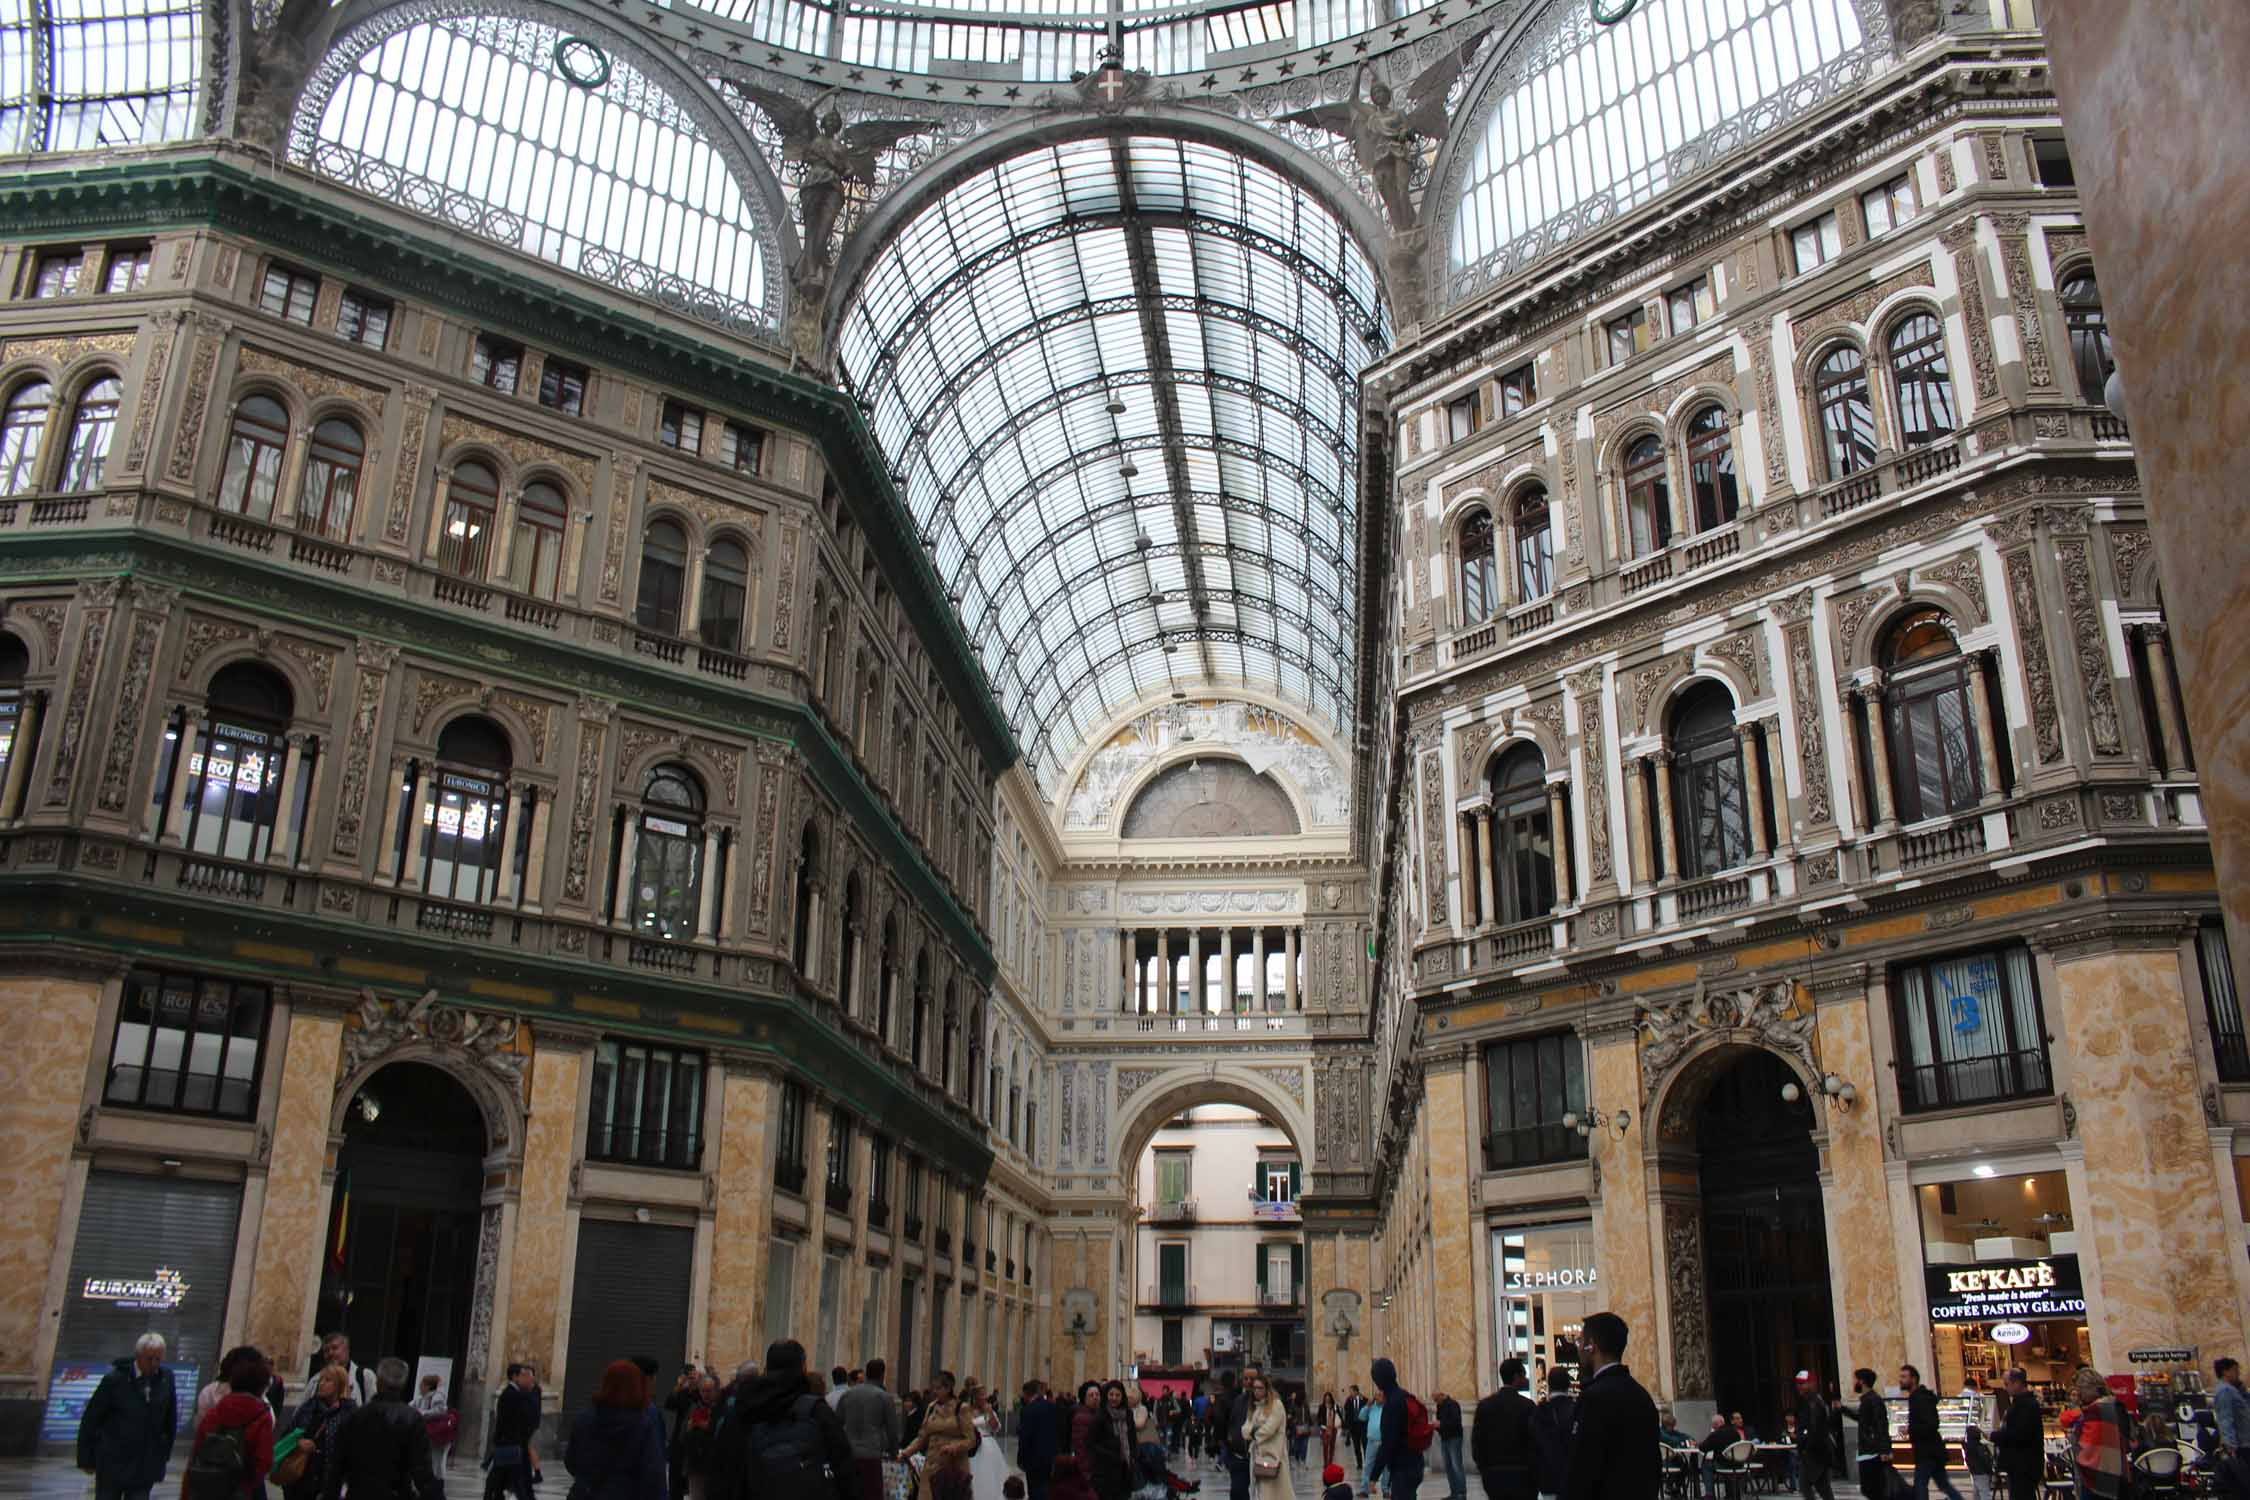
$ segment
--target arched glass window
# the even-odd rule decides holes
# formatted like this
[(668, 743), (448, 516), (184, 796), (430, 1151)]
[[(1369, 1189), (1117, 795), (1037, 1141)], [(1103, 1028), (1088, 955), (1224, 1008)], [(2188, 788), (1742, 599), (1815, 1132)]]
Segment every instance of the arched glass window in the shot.
[(723, 537), (712, 544), (705, 557), (703, 582), (699, 605), (698, 636), (703, 644), (728, 652), (739, 652), (743, 646), (749, 573), (746, 549), (736, 540)]
[(643, 629), (666, 635), (679, 634), (687, 564), (686, 536), (678, 524), (667, 518), (652, 519), (645, 530), (635, 622)]
[(567, 504), (563, 493), (552, 484), (536, 481), (526, 486), (518, 502), (509, 558), (509, 586), (520, 593), (543, 599), (554, 600), (558, 594), (567, 521)]
[(0, 421), (0, 495), (25, 493), (37, 488), (39, 455), (53, 397), (52, 387), (43, 381), (30, 381), (18, 387), (10, 397)]
[(1629, 556), (1645, 556), (1669, 545), (1672, 533), (1669, 484), (1664, 447), (1657, 435), (1649, 434), (1638, 438), (1626, 452), (1624, 478), (1626, 496)]
[(931, 1000), (930, 988), (931, 982), (929, 957), (926, 948), (917, 954), (914, 973), (910, 1043), (910, 1058), (917, 1072), (927, 1072), (926, 1046), (929, 1012)]
[(2109, 332), (2095, 275), (2090, 269), (2078, 271), (2064, 280), (2058, 295), (2063, 309), (2073, 363), (2083, 399), (2091, 403), (2101, 402), (2108, 376), (2114, 364)]
[(440, 736), (428, 794), (417, 796), (425, 833), (422, 889), (440, 900), (479, 904), (495, 899), (505, 859), (513, 854), (501, 848), (506, 819), (506, 778), (512, 766), (512, 753), (505, 733), (489, 720), (469, 714), (448, 725)]
[(1518, 493), (1513, 504), (1515, 555), (1519, 601), (1529, 601), (1544, 597), (1553, 587), (1553, 552), (1551, 522), (1547, 492), (1541, 486), (1529, 486)]
[(364, 445), (360, 429), (348, 420), (333, 418), (320, 422), (314, 430), (299, 507), (298, 524), (306, 532), (337, 541), (349, 541), (364, 457)]
[(447, 498), (435, 560), (440, 569), (468, 579), (486, 578), (499, 498), (498, 479), (490, 468), (482, 463), (471, 461), (456, 465), (447, 488)]
[[(284, 679), (267, 667), (240, 661), (219, 670), (206, 693), (207, 712), (195, 725), (195, 743), (189, 747), (180, 801), (172, 811), (186, 848), (197, 853), (247, 862), (267, 858), (279, 816), (279, 797), (293, 697)], [(177, 726), (167, 730), (167, 740), (178, 746)], [(165, 783), (160, 779), (155, 796), (162, 801)]]
[(812, 825), (806, 824), (801, 837), (796, 878), (792, 959), (799, 973), (808, 978), (813, 976), (819, 932), (815, 909), (819, 888), (820, 847), (817, 833)]
[(15, 4), (0, 13), (0, 154), (152, 144), (189, 137), (196, 130), (198, 81), (202, 62), (202, 6), (187, 0), (52, 0), (44, 4)]
[(115, 376), (106, 376), (91, 382), (80, 396), (74, 411), (61, 486), (64, 491), (96, 490), (102, 483), (121, 398), (121, 383)]
[[(23, 684), (30, 667), (29, 652), (24, 642), (12, 634), (0, 631), (0, 787), (6, 786), (7, 770), (19, 753), (29, 753), (31, 746), (18, 743), (24, 697)], [(12, 811), (0, 801), (0, 816)]]
[(1726, 408), (1714, 402), (1701, 408), (1690, 419), (1687, 431), (1687, 447), (1696, 530), (1703, 533), (1736, 520), (1739, 510), (1738, 478)]
[(685, 767), (667, 763), (651, 770), (644, 786), (637, 828), (631, 909), (635, 930), (643, 936), (667, 940), (689, 940), (697, 935), (703, 871), (705, 797), (699, 779)]
[(1918, 609), (1900, 620), (1886, 637), (1884, 700), (1888, 745), (1898, 816), (1908, 822), (1966, 811), (1976, 806), (1983, 792), (1970, 695), (1982, 687), (1958, 649), (1952, 621), (1936, 609)]
[(843, 923), (837, 993), (847, 1015), (858, 1016), (859, 1012), (854, 986), (860, 971), (859, 954), (864, 901), (862, 883), (858, 872), (854, 871), (845, 884), (841, 916)]
[(1691, 690), (1674, 712), (1670, 735), (1682, 876), (1690, 878), (1717, 873), (1743, 863), (1749, 855), (1749, 812), (1740, 744), (1734, 725), (1734, 704), (1724, 688), (1711, 682)]
[(1815, 371), (1814, 392), (1824, 448), (1827, 478), (1839, 479), (1872, 466), (1875, 460), (1874, 417), (1864, 360), (1857, 348), (1841, 343), (1822, 358)]
[(270, 521), (289, 435), (289, 417), (279, 402), (263, 395), (250, 395), (236, 406), (216, 502), (221, 510)]
[(1499, 597), (1495, 551), (1494, 526), (1490, 512), (1479, 506), (1469, 512), (1460, 525), (1462, 620), (1466, 626), (1490, 619), (1498, 607)]
[(1888, 352), (1898, 401), (1901, 444), (1910, 447), (1928, 443), (1954, 432), (1956, 424), (1952, 391), (1942, 329), (1936, 317), (1927, 313), (1916, 313), (1902, 320), (1891, 333)]
[(1493, 802), (1492, 837), (1494, 919), (1503, 924), (1523, 922), (1548, 914), (1555, 905), (1553, 838), (1541, 753), (1524, 743), (1504, 754), (1491, 769), (1489, 784)]

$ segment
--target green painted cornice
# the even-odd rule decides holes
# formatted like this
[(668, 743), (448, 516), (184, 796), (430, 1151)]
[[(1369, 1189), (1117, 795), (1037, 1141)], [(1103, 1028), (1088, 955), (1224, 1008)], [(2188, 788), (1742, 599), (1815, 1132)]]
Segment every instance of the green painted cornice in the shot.
[(0, 236), (30, 240), (200, 225), (251, 238), (316, 268), (331, 270), (551, 349), (804, 432), (812, 437), (965, 721), (994, 779), (1022, 755), (855, 400), (834, 387), (640, 317), (580, 292), (578, 278), (529, 276), (504, 252), (479, 253), (476, 242), (430, 239), (354, 205), (356, 194), (298, 171), (273, 167), (201, 144), (183, 153), (0, 175)]
[[(799, 994), (755, 992), (620, 966), (610, 967), (438, 938), (414, 930), (350, 923), (301, 910), (203, 898), (154, 886), (121, 885), (72, 874), (0, 872), (0, 960), (11, 973), (38, 973), (38, 952), (64, 949), (279, 984), (363, 987), (409, 999), (434, 986), (451, 1001), (524, 1018), (534, 1024), (559, 1022), (770, 1060), (843, 1103), (854, 1114), (974, 1184), (983, 1182), (995, 1154), (974, 1126), (923, 1097), (912, 1084), (823, 1019), (834, 1012)], [(372, 977), (354, 970), (363, 963), (400, 976), (421, 969), (427, 982)]]
[(161, 533), (105, 528), (0, 535), (0, 585), (73, 587), (86, 578), (123, 573), (179, 589), (188, 597), (288, 624), (410, 646), (417, 655), (479, 677), (497, 673), (568, 696), (584, 694), (615, 700), (622, 707), (725, 735), (787, 742), (823, 789), (863, 833), (876, 854), (954, 948), (967, 972), (982, 986), (992, 983), (997, 960), (979, 927), (808, 703), (643, 665), (642, 658), (617, 655), (361, 587), (325, 574), (276, 564), (257, 554), (208, 547)]

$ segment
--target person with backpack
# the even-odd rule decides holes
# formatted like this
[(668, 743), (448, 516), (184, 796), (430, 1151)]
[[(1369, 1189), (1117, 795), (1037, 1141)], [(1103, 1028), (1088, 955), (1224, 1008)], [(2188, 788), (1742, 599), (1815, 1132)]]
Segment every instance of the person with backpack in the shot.
[(1436, 1429), (1426, 1404), (1399, 1385), (1394, 1364), (1387, 1358), (1376, 1358), (1371, 1365), (1371, 1376), (1381, 1395), (1383, 1413), (1380, 1443), (1371, 1465), (1371, 1478), (1378, 1474), (1388, 1483), (1390, 1500), (1414, 1500), (1424, 1472), (1427, 1453), (1435, 1439)]
[(326, 1458), (323, 1500), (404, 1500), (409, 1493), (417, 1500), (443, 1500), (443, 1486), (434, 1469), (431, 1445), (423, 1419), (407, 1400), (411, 1372), (402, 1358), (386, 1357), (375, 1365), (375, 1398), (339, 1423)]
[(177, 1430), (177, 1396), (173, 1375), (162, 1366), (166, 1345), (161, 1335), (143, 1333), (131, 1357), (118, 1360), (97, 1386), (84, 1411), (77, 1436), (77, 1467), (94, 1477), (96, 1500), (147, 1500), (152, 1488), (162, 1481)]
[(263, 1500), (264, 1480), (272, 1468), (275, 1431), (272, 1410), (264, 1397), (272, 1376), (264, 1355), (254, 1347), (242, 1346), (229, 1351), (218, 1366), (228, 1390), (197, 1422), (194, 1445), (183, 1479), (182, 1500)]
[(606, 1367), (589, 1409), (571, 1427), (564, 1454), (565, 1466), (573, 1477), (572, 1494), (583, 1500), (668, 1500), (668, 1475), (660, 1425), (651, 1424), (647, 1378), (633, 1360), (617, 1360)]
[[(803, 1346), (794, 1340), (779, 1340), (768, 1346), (763, 1371), (741, 1395), (736, 1413), (714, 1440), (707, 1478), (708, 1500), (857, 1500), (852, 1444), (841, 1420), (825, 1401), (813, 1395), (806, 1377), (807, 1359)], [(929, 1444), (964, 1440), (958, 1431), (934, 1432), (928, 1420), (916, 1443)], [(950, 1388), (950, 1376), (940, 1375), (940, 1382)]]

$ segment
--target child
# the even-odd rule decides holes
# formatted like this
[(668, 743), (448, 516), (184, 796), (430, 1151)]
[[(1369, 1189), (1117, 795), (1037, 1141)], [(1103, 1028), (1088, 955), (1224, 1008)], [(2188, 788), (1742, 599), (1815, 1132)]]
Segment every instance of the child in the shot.
[(973, 1481), (969, 1464), (971, 1445), (965, 1441), (942, 1444), (935, 1451), (930, 1463), (928, 1477), (930, 1500), (973, 1500)]
[(1965, 1428), (1963, 1443), (1964, 1460), (1972, 1479), (1974, 1500), (1993, 1500), (1993, 1453), (1979, 1426), (1972, 1424)]
[(1324, 1488), (1320, 1500), (1352, 1500), (1351, 1486), (1345, 1481), (1344, 1471), (1340, 1465), (1332, 1463), (1324, 1467), (1321, 1477)]

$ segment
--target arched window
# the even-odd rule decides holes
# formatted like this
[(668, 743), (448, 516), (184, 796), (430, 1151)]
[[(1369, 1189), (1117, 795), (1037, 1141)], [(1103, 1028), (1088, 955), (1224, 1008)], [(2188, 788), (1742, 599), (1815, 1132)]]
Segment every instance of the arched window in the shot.
[(927, 1072), (926, 1044), (931, 994), (930, 960), (926, 948), (917, 954), (914, 973), (910, 1043), (911, 1062), (917, 1072)]
[(1523, 743), (1508, 752), (1493, 765), (1488, 780), (1493, 803), (1492, 838), (1494, 921), (1512, 925), (1548, 914), (1555, 904), (1553, 831), (1549, 814), (1542, 757), (1535, 747)]
[(1942, 329), (1938, 319), (1929, 313), (1916, 313), (1898, 322), (1889, 339), (1889, 354), (1898, 403), (1901, 444), (1910, 447), (1929, 443), (1954, 432), (1956, 424), (1952, 391)]
[(500, 490), (494, 472), (482, 463), (471, 461), (456, 465), (447, 488), (447, 498), (435, 560), (440, 569), (468, 579), (486, 578)]
[(681, 627), (687, 560), (686, 537), (680, 526), (667, 518), (652, 519), (645, 530), (635, 622), (642, 628), (663, 635), (677, 635)]
[(1547, 492), (1536, 484), (1519, 491), (1513, 505), (1515, 558), (1519, 602), (1540, 599), (1552, 590), (1553, 579), (1553, 552), (1551, 522)]
[(1857, 348), (1842, 343), (1826, 354), (1816, 367), (1814, 387), (1828, 479), (1839, 479), (1869, 467), (1875, 462), (1874, 417), (1863, 358)]
[(824, 582), (816, 581), (813, 598), (813, 618), (816, 635), (809, 664), (812, 677), (812, 693), (815, 698), (825, 698), (827, 684), (827, 663), (829, 643), (834, 624), (832, 613), (828, 608), (826, 588)]
[(1460, 525), (1462, 620), (1465, 625), (1475, 624), (1491, 618), (1498, 606), (1499, 598), (1495, 552), (1494, 526), (1490, 512), (1478, 506), (1469, 512)]
[(863, 888), (859, 873), (855, 870), (846, 881), (841, 915), (843, 923), (837, 994), (846, 1014), (857, 1017), (859, 1013), (854, 985), (860, 971), (859, 954), (862, 939), (863, 907)]
[(21, 494), (37, 488), (40, 451), (53, 397), (52, 386), (36, 379), (19, 386), (8, 400), (4, 414), (0, 416), (0, 494)]
[(1664, 447), (1657, 435), (1649, 434), (1638, 438), (1626, 452), (1624, 478), (1626, 494), (1629, 556), (1645, 556), (1669, 545), (1672, 532), (1668, 478)]
[[(280, 789), (293, 696), (286, 682), (268, 667), (239, 661), (218, 671), (206, 692), (206, 713), (195, 725), (195, 743), (184, 747), (189, 757), (184, 774), (173, 778), (183, 789), (174, 811), (185, 848), (200, 854), (251, 862), (268, 856), (278, 820)], [(167, 738), (179, 753), (179, 728), (168, 729)], [(155, 796), (162, 802), (165, 782), (160, 781)]]
[(2102, 400), (2107, 378), (2114, 365), (2111, 342), (2095, 274), (2086, 268), (2066, 278), (2059, 290), (2073, 362), (2083, 399), (2094, 404)]
[(364, 457), (364, 442), (359, 428), (348, 420), (333, 418), (320, 422), (314, 430), (298, 510), (298, 525), (303, 531), (333, 540), (349, 540)]
[(245, 396), (235, 410), (216, 502), (220, 510), (270, 521), (289, 435), (289, 419), (282, 405), (266, 395)]
[(104, 376), (89, 384), (79, 398), (74, 411), (61, 487), (65, 492), (97, 489), (102, 483), (121, 398), (121, 383), (115, 376)]
[(561, 491), (550, 483), (535, 481), (525, 487), (518, 501), (509, 554), (508, 585), (518, 592), (549, 601), (558, 596), (567, 523), (567, 502)]
[(1700, 408), (1690, 419), (1687, 430), (1687, 448), (1696, 531), (1705, 532), (1735, 521), (1739, 511), (1739, 488), (1727, 410), (1716, 402)]
[(497, 897), (504, 860), (513, 854), (501, 848), (506, 821), (506, 778), (512, 766), (512, 753), (505, 733), (490, 720), (469, 714), (450, 723), (440, 736), (427, 794), (418, 796), (425, 837), (422, 889), (436, 899), (482, 905)]
[(1982, 687), (1958, 647), (1952, 621), (1937, 609), (1915, 609), (1896, 624), (1886, 638), (1882, 660), (1885, 668), (1884, 709), (1898, 817), (1907, 822), (1965, 811), (1977, 805), (1983, 791), (1971, 696)]
[(699, 780), (687, 767), (668, 763), (652, 769), (644, 786), (636, 830), (635, 863), (631, 909), (635, 931), (645, 936), (668, 940), (688, 940), (698, 935), (705, 843), (705, 796)]
[(817, 831), (808, 822), (801, 836), (796, 876), (792, 960), (801, 976), (813, 978), (819, 933), (816, 910), (819, 891), (820, 846)]
[(1724, 687), (1708, 682), (1690, 691), (1674, 711), (1670, 738), (1682, 876), (1691, 878), (1719, 872), (1743, 863), (1749, 855), (1749, 814), (1740, 744), (1734, 724), (1734, 705)]
[(895, 916), (886, 916), (881, 931), (875, 1024), (879, 1039), (887, 1046), (896, 1044), (893, 1029), (898, 956), (897, 947), (897, 924)]
[(699, 606), (698, 638), (704, 644), (729, 653), (741, 651), (743, 644), (749, 573), (747, 555), (742, 545), (729, 537), (714, 542), (705, 557), (703, 582)]

